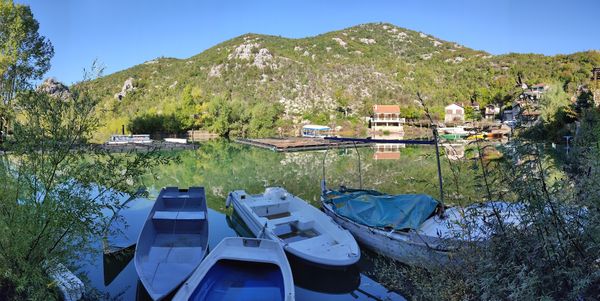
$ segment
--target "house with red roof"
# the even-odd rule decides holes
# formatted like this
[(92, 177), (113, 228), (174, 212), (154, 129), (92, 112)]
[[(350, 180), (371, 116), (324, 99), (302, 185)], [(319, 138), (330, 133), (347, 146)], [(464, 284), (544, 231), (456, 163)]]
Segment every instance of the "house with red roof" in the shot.
[[(373, 114), (370, 120), (373, 139), (392, 140), (402, 140), (404, 135), (403, 126), (405, 119), (400, 117), (400, 107), (397, 105), (373, 105)], [(375, 152), (373, 156), (374, 160), (398, 160), (400, 157), (400, 148), (404, 148), (406, 144), (392, 143), (377, 143), (375, 146)]]
[(370, 120), (371, 125), (371, 129), (376, 132), (380, 132), (387, 131), (392, 133), (399, 132), (403, 132), (403, 124), (405, 121), (405, 119), (400, 117), (400, 107), (397, 105), (373, 105), (373, 115)]

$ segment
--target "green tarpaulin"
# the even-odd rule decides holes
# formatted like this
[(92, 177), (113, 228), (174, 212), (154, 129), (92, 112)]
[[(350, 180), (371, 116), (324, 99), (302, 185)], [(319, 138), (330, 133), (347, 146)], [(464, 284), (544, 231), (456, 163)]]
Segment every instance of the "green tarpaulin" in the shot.
[(390, 227), (397, 230), (416, 229), (434, 212), (439, 203), (435, 199), (428, 195), (422, 194), (387, 195), (373, 190), (356, 190), (346, 189), (346, 190), (327, 192), (326, 199), (333, 204), (334, 210), (339, 214), (361, 224), (373, 227)]

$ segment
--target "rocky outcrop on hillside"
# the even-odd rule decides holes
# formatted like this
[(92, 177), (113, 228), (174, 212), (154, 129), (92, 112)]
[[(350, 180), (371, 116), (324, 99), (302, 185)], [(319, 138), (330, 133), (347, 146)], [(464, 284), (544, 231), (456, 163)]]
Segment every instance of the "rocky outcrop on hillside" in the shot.
[(120, 92), (116, 93), (114, 96), (115, 99), (122, 100), (127, 94), (127, 92), (133, 91), (135, 88), (133, 84), (134, 79), (132, 77), (128, 77), (130, 78), (126, 79), (122, 87)]
[(72, 98), (72, 95), (68, 87), (54, 78), (47, 78), (37, 87), (37, 91), (43, 93), (47, 94), (54, 98), (62, 100), (67, 100)]

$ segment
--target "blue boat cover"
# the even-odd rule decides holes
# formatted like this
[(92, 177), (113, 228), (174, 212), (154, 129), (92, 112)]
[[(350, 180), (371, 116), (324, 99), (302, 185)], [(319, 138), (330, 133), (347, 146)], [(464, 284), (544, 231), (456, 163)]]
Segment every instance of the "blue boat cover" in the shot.
[(411, 194), (389, 195), (371, 190), (342, 189), (341, 191), (331, 191), (326, 194), (326, 200), (334, 205), (333, 208), (336, 213), (363, 225), (382, 228), (386, 227), (390, 227), (396, 230), (417, 229), (435, 210), (439, 203), (435, 199), (428, 195), (422, 194)]

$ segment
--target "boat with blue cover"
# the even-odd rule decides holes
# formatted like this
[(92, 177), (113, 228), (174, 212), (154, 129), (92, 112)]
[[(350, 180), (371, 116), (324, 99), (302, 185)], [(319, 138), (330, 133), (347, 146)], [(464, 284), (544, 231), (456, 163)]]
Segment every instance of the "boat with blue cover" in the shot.
[(360, 258), (360, 250), (356, 241), (352, 235), (333, 221), (317, 208), (280, 187), (268, 187), (263, 194), (252, 195), (242, 190), (237, 190), (229, 193), (226, 204), (228, 208), (231, 204), (237, 213), (256, 237), (271, 239), (281, 244), (285, 251), (307, 262), (322, 266), (336, 268), (344, 268), (357, 262)]
[[(467, 243), (478, 243), (489, 239), (494, 233), (494, 224), (500, 221), (518, 226), (521, 222), (522, 205), (518, 203), (494, 202), (475, 204), (465, 207), (445, 207), (443, 201), (443, 187), (437, 138), (438, 135), (434, 125), (434, 141), (406, 140), (376, 140), (380, 143), (433, 144), (436, 151), (441, 202), (426, 194), (388, 194), (373, 190), (362, 189), (362, 177), (360, 171), (360, 155), (359, 157), (359, 189), (353, 189), (342, 186), (338, 189), (329, 189), (326, 184), (325, 177), (326, 168), (323, 162), (323, 176), (321, 184), (321, 209), (337, 223), (351, 232), (358, 241), (375, 252), (407, 264), (428, 267), (448, 263), (456, 249)], [(332, 140), (357, 142), (374, 141), (370, 139), (332, 137), (327, 139)]]
[(200, 264), (206, 253), (208, 245), (208, 234), (207, 207), (204, 187), (192, 187), (188, 189), (179, 189), (174, 186), (162, 189), (155, 203), (146, 220), (138, 239), (134, 257), (135, 266), (140, 280), (151, 298), (157, 300), (165, 298), (184, 282)]
[(444, 208), (442, 204), (430, 196), (423, 194), (401, 194), (391, 195), (372, 190), (341, 188), (334, 190), (327, 189), (323, 181), (323, 189), (321, 199), (323, 211), (343, 227), (349, 230), (360, 243), (378, 253), (407, 264), (428, 267), (448, 263), (456, 249), (466, 242), (479, 242), (487, 240), (493, 234), (492, 227), (493, 218), (487, 221), (481, 218), (487, 216), (492, 217), (496, 215), (506, 223), (520, 224), (522, 205), (503, 202), (491, 202), (471, 205), (467, 207), (452, 207)]
[(292, 273), (284, 251), (278, 243), (270, 240), (252, 238), (230, 237), (222, 240), (182, 286), (172, 300), (200, 301), (233, 300), (258, 301), (294, 301), (294, 285)]

